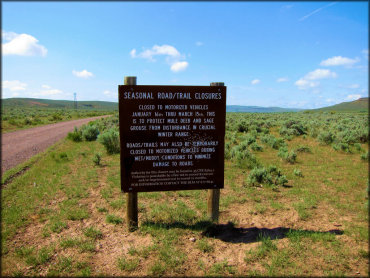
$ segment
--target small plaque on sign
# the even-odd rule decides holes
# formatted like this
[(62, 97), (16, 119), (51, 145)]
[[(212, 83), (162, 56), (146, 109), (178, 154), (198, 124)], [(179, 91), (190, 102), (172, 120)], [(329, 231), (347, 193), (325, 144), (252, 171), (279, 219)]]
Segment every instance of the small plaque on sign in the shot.
[(121, 156), (121, 186), (123, 192), (141, 192), (224, 188), (224, 146), (226, 103), (226, 86), (159, 86), (119, 85), (119, 113)]

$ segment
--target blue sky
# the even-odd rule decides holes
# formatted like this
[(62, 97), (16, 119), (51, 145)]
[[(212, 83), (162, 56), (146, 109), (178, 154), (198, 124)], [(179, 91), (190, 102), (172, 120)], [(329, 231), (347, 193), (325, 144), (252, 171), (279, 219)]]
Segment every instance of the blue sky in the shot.
[(227, 105), (246, 105), (315, 108), (352, 100), (368, 95), (369, 34), (368, 25), (368, 2), (2, 2), (2, 98), (17, 97), (28, 97), (73, 100), (73, 92), (77, 93), (77, 100), (94, 100), (117, 101), (117, 85), (123, 84), (124, 76), (136, 76), (139, 85), (207, 85), (211, 82), (224, 82), (227, 87)]

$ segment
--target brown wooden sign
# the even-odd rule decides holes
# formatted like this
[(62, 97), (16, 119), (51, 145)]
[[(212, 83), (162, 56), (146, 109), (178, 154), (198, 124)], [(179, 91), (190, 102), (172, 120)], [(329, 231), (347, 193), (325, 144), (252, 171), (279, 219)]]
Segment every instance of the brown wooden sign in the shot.
[(224, 187), (224, 146), (226, 103), (226, 86), (163, 86), (119, 85), (119, 113), (121, 156), (121, 186), (123, 192), (140, 192), (201, 189), (218, 189)]

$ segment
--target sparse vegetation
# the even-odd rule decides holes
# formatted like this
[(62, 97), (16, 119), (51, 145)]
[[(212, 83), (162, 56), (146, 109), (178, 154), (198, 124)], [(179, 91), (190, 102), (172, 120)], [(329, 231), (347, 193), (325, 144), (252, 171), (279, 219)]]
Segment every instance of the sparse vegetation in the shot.
[(107, 223), (116, 224), (121, 224), (123, 221), (123, 219), (117, 216), (113, 215), (107, 215), (106, 217), (106, 221)]
[[(101, 141), (88, 141), (81, 135), (82, 141), (66, 140), (46, 153), (25, 172), (2, 188), (2, 276), (111, 276), (109, 268), (104, 268), (108, 263), (118, 276), (339, 276), (368, 276), (368, 139), (363, 132), (368, 126), (367, 115), (334, 113), (303, 113), (249, 114), (227, 113), (225, 144), (225, 188), (221, 190), (219, 225), (212, 224), (207, 215), (207, 190), (139, 193), (139, 230), (129, 234), (124, 219), (126, 201), (120, 187), (120, 163), (118, 155), (104, 155), (104, 166), (95, 167), (94, 156), (108, 151)], [(118, 117), (111, 117), (91, 123), (99, 130), (98, 138), (111, 129), (115, 131), (118, 139)], [(296, 154), (293, 165), (277, 154), (292, 152)], [(327, 145), (319, 136), (324, 132), (331, 132), (333, 141)], [(201, 258), (195, 262), (190, 258)]]

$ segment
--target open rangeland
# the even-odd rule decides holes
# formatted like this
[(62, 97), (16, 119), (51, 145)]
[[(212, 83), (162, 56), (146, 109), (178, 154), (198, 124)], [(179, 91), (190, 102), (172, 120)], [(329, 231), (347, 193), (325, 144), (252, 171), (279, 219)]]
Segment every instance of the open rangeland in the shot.
[[(1, 274), (5, 276), (44, 276), (48, 275), (57, 276), (231, 276), (237, 275), (288, 276), (368, 276), (368, 132), (367, 115), (319, 113), (315, 114), (289, 113), (285, 114), (228, 114), (226, 127), (225, 166), (225, 188), (221, 190), (219, 224), (211, 223), (207, 217), (207, 195), (205, 190), (165, 192), (139, 193), (139, 230), (129, 233), (125, 222), (126, 198), (120, 190), (120, 169), (119, 154), (108, 154), (100, 139), (87, 141), (88, 131), (78, 132), (52, 147), (25, 172), (9, 181), (2, 189), (2, 257)], [(117, 117), (91, 123), (91, 135), (96, 129), (102, 134), (109, 132), (112, 139), (117, 129)], [(3, 183), (10, 174), (5, 173)]]

